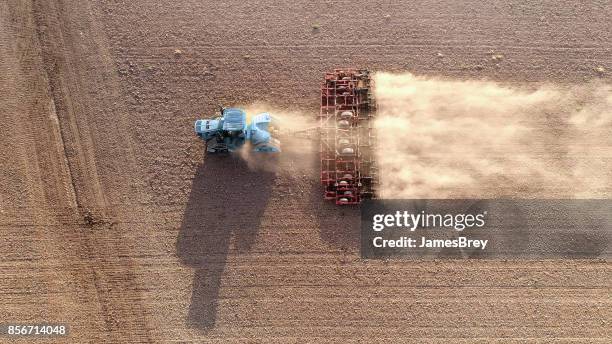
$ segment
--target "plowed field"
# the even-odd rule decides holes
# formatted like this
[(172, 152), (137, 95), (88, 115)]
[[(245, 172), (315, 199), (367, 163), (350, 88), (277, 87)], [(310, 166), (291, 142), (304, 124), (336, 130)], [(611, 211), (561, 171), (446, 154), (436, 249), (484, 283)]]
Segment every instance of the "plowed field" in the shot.
[[(243, 105), (260, 102), (314, 116), (319, 106), (318, 88), (323, 72), (342, 65), (462, 79), (485, 78), (502, 82), (571, 84), (609, 77), (612, 66), (612, 6), (609, 1), (373, 1), (169, 1), (137, 0), (65, 1), (7, 0), (0, 5), (0, 323), (61, 322), (70, 324), (70, 343), (220, 342), (331, 342), (438, 342), (610, 342), (612, 265), (605, 261), (362, 261), (358, 255), (359, 210), (324, 203), (318, 183), (317, 146), (306, 141), (285, 142), (277, 171), (255, 171), (238, 158), (204, 157), (203, 146), (193, 133), (193, 119), (210, 115), (218, 104)], [(505, 55), (500, 63), (490, 61), (490, 51)]]

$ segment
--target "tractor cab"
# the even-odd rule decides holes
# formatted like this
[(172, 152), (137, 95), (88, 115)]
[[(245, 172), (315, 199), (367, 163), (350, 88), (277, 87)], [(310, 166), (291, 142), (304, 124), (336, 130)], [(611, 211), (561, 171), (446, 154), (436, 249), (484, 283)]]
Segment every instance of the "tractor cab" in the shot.
[(243, 110), (235, 108), (228, 108), (222, 110), (222, 116), (223, 120), (222, 129), (229, 134), (244, 134), (246, 127), (246, 114)]

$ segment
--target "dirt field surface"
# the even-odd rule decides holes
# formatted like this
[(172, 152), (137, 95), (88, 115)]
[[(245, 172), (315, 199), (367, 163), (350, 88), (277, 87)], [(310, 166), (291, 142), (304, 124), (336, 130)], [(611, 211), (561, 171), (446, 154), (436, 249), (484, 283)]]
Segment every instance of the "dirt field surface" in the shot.
[[(199, 0), (63, 1), (7, 0), (0, 3), (0, 323), (59, 322), (70, 324), (70, 337), (58, 340), (75, 343), (228, 342), (302, 343), (397, 342), (457, 343), (462, 342), (612, 342), (612, 265), (606, 261), (362, 261), (358, 253), (358, 208), (338, 208), (320, 199), (316, 146), (302, 142), (287, 142), (276, 172), (250, 171), (240, 159), (204, 157), (203, 144), (193, 136), (193, 119), (212, 113), (217, 104), (241, 105), (259, 101), (313, 115), (318, 112), (318, 88), (323, 72), (344, 65), (383, 71), (402, 71), (461, 79), (480, 78), (516, 83), (554, 82), (568, 85), (599, 78), (609, 82), (612, 69), (612, 4), (608, 1), (384, 1), (203, 1)], [(500, 63), (491, 62), (490, 51), (505, 55)], [(41, 344), (59, 339), (37, 339)]]

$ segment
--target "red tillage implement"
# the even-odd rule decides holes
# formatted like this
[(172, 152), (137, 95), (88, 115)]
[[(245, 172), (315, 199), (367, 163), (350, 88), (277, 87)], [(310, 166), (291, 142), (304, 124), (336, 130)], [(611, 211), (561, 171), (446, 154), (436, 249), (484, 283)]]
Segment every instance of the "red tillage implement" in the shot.
[(324, 198), (332, 200), (338, 205), (359, 204), (364, 199), (375, 197), (378, 182), (377, 169), (375, 162), (375, 143), (376, 139), (373, 124), (375, 113), (375, 105), (371, 90), (371, 80), (369, 71), (365, 70), (345, 69), (337, 69), (332, 72), (326, 73), (324, 82), (321, 88), (320, 131), (321, 182), (324, 187)]

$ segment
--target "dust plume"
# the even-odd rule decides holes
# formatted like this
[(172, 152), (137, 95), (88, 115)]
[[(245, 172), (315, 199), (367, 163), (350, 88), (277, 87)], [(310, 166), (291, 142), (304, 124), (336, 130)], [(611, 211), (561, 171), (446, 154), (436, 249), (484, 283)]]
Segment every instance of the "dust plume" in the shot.
[(504, 85), (487, 81), (462, 81), (423, 77), (406, 74), (377, 73), (375, 77), (375, 92), (378, 108), (377, 130), (378, 134), (378, 158), (382, 184), (381, 196), (385, 198), (449, 198), (472, 197), (476, 198), (497, 197), (533, 198), (609, 198), (612, 194), (612, 86), (599, 83), (591, 83), (578, 86), (564, 87), (550, 84), (526, 87)]
[(316, 116), (311, 113), (307, 113), (299, 111), (283, 109), (283, 108), (270, 104), (261, 102), (257, 102), (241, 106), (238, 107), (242, 109), (247, 113), (247, 119), (249, 122), (252, 116), (265, 112), (269, 113), (273, 118), (273, 125), (280, 130), (282, 134), (303, 130), (317, 126), (318, 124), (315, 120)]

